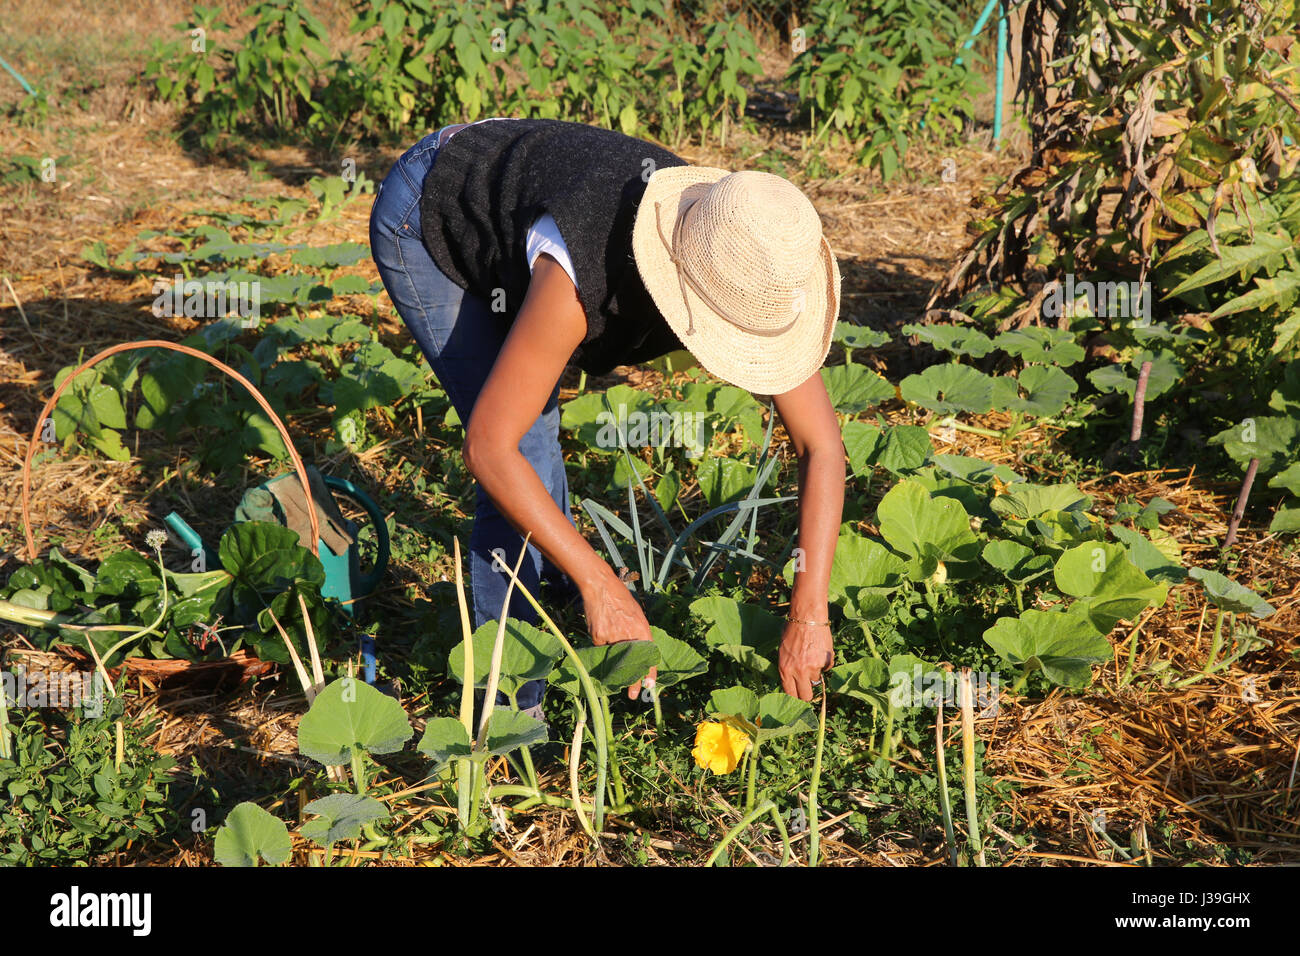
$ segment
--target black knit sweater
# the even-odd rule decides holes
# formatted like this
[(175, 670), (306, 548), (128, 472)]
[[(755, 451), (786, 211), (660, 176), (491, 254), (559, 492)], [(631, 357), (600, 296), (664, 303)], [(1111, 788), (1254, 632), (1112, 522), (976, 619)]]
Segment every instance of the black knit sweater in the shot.
[(637, 363), (683, 347), (653, 303), (640, 278), (632, 255), (631, 236), (637, 205), (653, 170), (686, 163), (665, 149), (613, 131), (564, 121), (519, 119), (482, 123), (460, 130), (441, 149), (423, 185), (420, 208), (424, 244), (440, 269), (453, 281), (492, 306), (504, 294), (503, 327), (510, 325), (522, 305), (531, 275), (525, 255), (526, 230), (539, 215), (550, 212), (570, 253), (588, 333), (570, 361), (591, 374), (604, 374), (616, 365)]

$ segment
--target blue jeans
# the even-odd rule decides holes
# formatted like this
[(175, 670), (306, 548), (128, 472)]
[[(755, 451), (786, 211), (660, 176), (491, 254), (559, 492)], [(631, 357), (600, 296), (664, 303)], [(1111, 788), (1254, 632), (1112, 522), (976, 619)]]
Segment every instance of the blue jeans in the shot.
[[(403, 154), (378, 188), (369, 223), (371, 249), (381, 280), (403, 321), (420, 348), (463, 423), (467, 424), (478, 396), (504, 343), (506, 331), (483, 299), (460, 288), (441, 271), (423, 246), (419, 202), (422, 184), (437, 155), (437, 133), (429, 135)], [(469, 553), (469, 565), (475, 627), (500, 619), (509, 580), (506, 574), (493, 568), (494, 551), (513, 568), (524, 541), (478, 484)], [(559, 440), (558, 381), (543, 410), (519, 443), (519, 449), (572, 525), (567, 480)], [(519, 572), (520, 580), (536, 598), (543, 578), (574, 596), (576, 588), (531, 544)], [(517, 588), (511, 599), (508, 616), (536, 624), (539, 617)], [(521, 709), (541, 703), (546, 681), (533, 681), (519, 691), (516, 702)]]

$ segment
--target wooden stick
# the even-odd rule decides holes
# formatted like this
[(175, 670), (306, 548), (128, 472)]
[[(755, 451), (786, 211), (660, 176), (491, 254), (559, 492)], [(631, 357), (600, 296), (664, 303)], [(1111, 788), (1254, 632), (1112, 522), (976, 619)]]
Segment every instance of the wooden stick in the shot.
[(1222, 549), (1227, 550), (1235, 543), (1239, 526), (1244, 515), (1244, 511), (1259, 465), (1259, 458), (1252, 458), (1249, 463), (1231, 519)]

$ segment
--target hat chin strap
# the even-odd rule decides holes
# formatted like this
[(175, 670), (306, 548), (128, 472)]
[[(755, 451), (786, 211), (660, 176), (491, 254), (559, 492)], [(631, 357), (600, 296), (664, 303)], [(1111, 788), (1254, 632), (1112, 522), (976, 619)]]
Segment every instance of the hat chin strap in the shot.
[(686, 290), (687, 285), (718, 315), (729, 323), (751, 334), (763, 336), (776, 336), (789, 331), (803, 314), (803, 309), (796, 313), (793, 319), (784, 325), (773, 329), (758, 329), (735, 319), (726, 312), (689, 273), (683, 260), (678, 256), (677, 249), (681, 228), (687, 213), (700, 198), (691, 200), (675, 221), (671, 243), (662, 229), (660, 214), (661, 201), (655, 201), (655, 223), (660, 236), (676, 269), (681, 295), (686, 307), (688, 318), (687, 334), (694, 334), (693, 314)]

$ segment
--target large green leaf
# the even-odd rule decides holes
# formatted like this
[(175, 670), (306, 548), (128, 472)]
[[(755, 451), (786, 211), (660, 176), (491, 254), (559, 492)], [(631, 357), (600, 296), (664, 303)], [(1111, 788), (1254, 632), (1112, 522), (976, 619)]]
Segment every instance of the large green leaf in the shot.
[(95, 577), (95, 591), (101, 595), (137, 597), (157, 593), (162, 586), (158, 567), (136, 552), (124, 550), (111, 554), (101, 562)]
[[(828, 593), (831, 601), (840, 605), (848, 617), (872, 621), (888, 612), (888, 595), (901, 584), (906, 568), (905, 561), (877, 540), (849, 532), (841, 534), (837, 541), (830, 577)], [(791, 560), (784, 566), (783, 575), (787, 583), (793, 583), (795, 562)]]
[(343, 765), (350, 762), (356, 749), (375, 755), (399, 751), (414, 732), (399, 702), (356, 678), (342, 678), (327, 686), (317, 697), (298, 725), (299, 752), (327, 766)]
[(1173, 354), (1167, 351), (1152, 352), (1144, 350), (1126, 365), (1114, 364), (1104, 366), (1089, 373), (1087, 377), (1090, 383), (1101, 392), (1122, 392), (1130, 399), (1134, 398), (1141, 367), (1148, 360), (1153, 363), (1148, 378), (1144, 401), (1151, 401), (1161, 396), (1177, 384), (1183, 378), (1183, 366)]
[(844, 365), (821, 368), (821, 374), (833, 407), (843, 413), (854, 413), (864, 411), (889, 399), (894, 398), (896, 393), (893, 385), (876, 373), (860, 365)]
[(450, 717), (430, 718), (426, 723), (424, 733), (416, 748), (432, 760), (434, 772), (452, 760), (472, 757), (472, 742), (463, 724), (457, 719)]
[(854, 661), (838, 665), (826, 673), (827, 688), (833, 693), (842, 693), (864, 701), (882, 710), (887, 707), (887, 687), (889, 680), (889, 670), (885, 662), (877, 657), (863, 656)]
[(652, 639), (659, 650), (660, 658), (656, 672), (656, 684), (660, 689), (672, 686), (690, 678), (705, 673), (708, 669), (708, 661), (686, 642), (673, 637), (659, 627), (651, 626)]
[(887, 429), (884, 434), (883, 443), (876, 453), (874, 463), (896, 475), (919, 469), (929, 460), (934, 450), (929, 434), (924, 427), (910, 425), (898, 425)]
[(852, 471), (855, 476), (862, 476), (870, 474), (878, 451), (882, 445), (883, 435), (881, 427), (853, 420), (845, 421), (842, 431), (843, 441)]
[(1268, 529), (1271, 534), (1293, 534), (1300, 530), (1300, 507), (1281, 507), (1274, 515)]
[(1232, 460), (1245, 469), (1253, 458), (1259, 459), (1258, 474), (1272, 474), (1286, 467), (1300, 455), (1300, 422), (1289, 417), (1263, 416), (1258, 418), (1247, 418), (1240, 423), (1222, 431), (1208, 439), (1208, 443), (1221, 445)]
[(1010, 486), (992, 500), (991, 508), (999, 514), (1023, 519), (1034, 518), (1050, 510), (1061, 510), (1084, 511), (1091, 507), (1092, 497), (1080, 491), (1071, 483), (1048, 485), (1021, 482)]
[(842, 344), (849, 349), (868, 348), (877, 348), (891, 341), (890, 335), (884, 332), (866, 328), (844, 321), (836, 321), (834, 332), (834, 340)]
[(603, 392), (589, 392), (561, 405), (561, 427), (576, 433), (574, 437), (591, 450), (607, 453), (618, 451), (620, 447), (620, 433), (625, 440), (636, 422), (652, 422), (655, 411), (662, 411), (650, 393), (623, 385), (616, 385)]
[(1133, 621), (1149, 606), (1163, 604), (1167, 595), (1167, 586), (1152, 581), (1129, 559), (1127, 550), (1123, 545), (1098, 542), (1086, 542), (1064, 552), (1055, 564), (1054, 575), (1057, 586), (1063, 593), (1078, 597), (1098, 630), (1107, 633), (1121, 618)]
[(1011, 540), (993, 540), (986, 544), (981, 553), (982, 558), (1009, 579), (1018, 583), (1023, 583), (1043, 573), (1052, 567), (1052, 561), (1049, 556), (1036, 553), (1031, 549)]
[(318, 590), (324, 581), (324, 570), (320, 560), (300, 544), (296, 533), (278, 524), (256, 521), (245, 521), (232, 524), (221, 538), (218, 549), (222, 567), (234, 577), (233, 601), (238, 605), (259, 614), (269, 596), (285, 592), (296, 583)]
[(710, 623), (705, 635), (705, 642), (713, 649), (768, 678), (776, 678), (776, 666), (774, 659), (785, 623), (778, 617), (757, 606), (739, 603), (732, 599), (719, 596), (710, 596), (691, 602), (690, 611)]
[(498, 707), (493, 710), (489, 719), (485, 747), (486, 755), (504, 755), (517, 749), (545, 741), (548, 734), (546, 723), (520, 711)]
[(909, 572), (914, 577), (928, 577), (934, 570), (931, 562), (951, 559), (962, 562), (975, 560), (979, 553), (978, 543), (971, 529), (969, 515), (958, 501), (948, 497), (934, 498), (918, 481), (906, 479), (897, 483), (882, 499), (877, 509), (877, 518), (882, 537), (894, 548), (913, 560)]
[(1252, 590), (1212, 570), (1192, 566), (1189, 570), (1190, 576), (1201, 583), (1208, 598), (1221, 610), (1231, 613), (1247, 613), (1259, 618), (1267, 617), (1276, 610)]
[(367, 244), (352, 242), (344, 242), (327, 246), (299, 249), (292, 254), (291, 260), (297, 264), (312, 268), (335, 268), (354, 264), (368, 258), (370, 254), (370, 248)]
[(1282, 471), (1272, 477), (1267, 484), (1269, 488), (1282, 488), (1294, 495), (1300, 496), (1300, 462), (1293, 462)]
[(1112, 658), (1112, 647), (1082, 609), (1072, 607), (1069, 612), (1026, 610), (1018, 618), (1008, 617), (999, 618), (984, 634), (984, 640), (1003, 658), (1016, 666), (1042, 669), (1045, 676), (1053, 683), (1073, 687), (1084, 687), (1091, 681), (1091, 664)]
[(1159, 548), (1140, 531), (1115, 524), (1110, 526), (1111, 533), (1128, 548), (1128, 556), (1139, 569), (1154, 581), (1161, 581), (1174, 585), (1186, 578), (1187, 573), (1179, 563)]
[(1270, 408), (1292, 418), (1300, 417), (1300, 361), (1290, 361), (1283, 367), (1283, 380), (1279, 385), (1270, 395), (1269, 403)]
[[(624, 641), (612, 644), (584, 647), (577, 650), (577, 654), (599, 692), (605, 694), (613, 694), (634, 684), (644, 678), (659, 661), (659, 649), (653, 641)], [(567, 659), (551, 673), (550, 681), (569, 695), (579, 696), (583, 693), (577, 671), (572, 662)]]
[(1075, 381), (1058, 367), (1050, 365), (1027, 365), (1014, 380), (1017, 390), (1013, 395), (1008, 395), (1003, 406), (1006, 410), (1039, 417), (1058, 415), (1066, 406), (1077, 389)]
[(994, 345), (1028, 363), (1042, 363), (1059, 366), (1068, 366), (1083, 360), (1086, 353), (1074, 340), (1074, 335), (1068, 330), (1032, 326), (1003, 332), (992, 341)]
[[(551, 634), (524, 621), (508, 618), (504, 635), (499, 686), (506, 694), (513, 696), (524, 683), (545, 678), (564, 653), (562, 644)], [(484, 688), (487, 684), (498, 627), (498, 621), (490, 621), (477, 629), (472, 636), (476, 688)], [(464, 641), (460, 641), (449, 653), (448, 662), (451, 676), (459, 682), (464, 683)]]
[(948, 474), (974, 484), (986, 484), (995, 478), (1004, 483), (1018, 482), (1024, 479), (1005, 464), (995, 464), (976, 458), (966, 456), (949, 454), (934, 455), (934, 464), (937, 469)]
[[(896, 587), (901, 584), (905, 565), (900, 558), (877, 540), (850, 532), (842, 532), (837, 540), (830, 576), (828, 593), (832, 601), (850, 598), (859, 587)], [(792, 559), (785, 566), (783, 574), (787, 583), (794, 584), (795, 563)]]
[(754, 483), (754, 467), (745, 462), (727, 457), (711, 457), (698, 466), (696, 473), (697, 481), (709, 507), (713, 508), (730, 501), (742, 498)]
[(758, 700), (757, 737), (760, 742), (771, 739), (817, 729), (818, 723), (811, 704), (781, 691), (773, 691)]
[(375, 821), (388, 819), (389, 813), (384, 804), (371, 797), (354, 793), (338, 793), (314, 800), (306, 805), (305, 811), (317, 815), (317, 819), (306, 822), (299, 829), (300, 835), (322, 846), (329, 846), (342, 840), (359, 839), (362, 826)]
[(1019, 519), (1009, 515), (1004, 516), (1004, 526), (1014, 532), (1018, 530), (1032, 537), (1034, 543), (1052, 552), (1060, 552), (1087, 542), (1099, 542), (1105, 540), (1105, 523), (1100, 519), (1086, 511), (1071, 509), (1062, 510), (1050, 509), (1031, 519)]
[(900, 393), (905, 400), (940, 414), (950, 415), (961, 412), (980, 414), (990, 412), (993, 402), (993, 378), (971, 367), (954, 363), (929, 366), (922, 373), (907, 376), (900, 384)]
[(288, 862), (292, 851), (292, 845), (285, 823), (254, 803), (243, 801), (232, 810), (217, 833), (214, 842), (214, 858), (220, 865), (238, 867), (256, 866), (259, 857), (273, 866)]
[(751, 722), (756, 720), (759, 710), (759, 699), (753, 691), (741, 685), (736, 685), (728, 688), (718, 689), (711, 692), (709, 700), (709, 709), (711, 713), (733, 715), (745, 718)]
[(985, 334), (975, 329), (955, 326), (908, 324), (902, 327), (900, 331), (905, 335), (914, 336), (935, 348), (961, 355), (970, 355), (976, 358), (982, 357), (994, 349), (994, 344)]
[(690, 611), (710, 624), (705, 634), (705, 642), (711, 646), (743, 643), (760, 649), (774, 649), (780, 639), (783, 623), (780, 618), (755, 605), (741, 604), (734, 599), (718, 596), (709, 596), (692, 601)]
[(886, 706), (895, 711), (916, 706), (927, 698), (925, 685), (935, 677), (943, 675), (943, 671), (933, 664), (911, 654), (901, 653), (891, 656), (885, 666), (887, 677)]
[(460, 721), (450, 717), (433, 718), (426, 722), (425, 732), (417, 746), (417, 750), (429, 757), (433, 764), (431, 772), (436, 773), (450, 761), (464, 759), (481, 762), (492, 756), (504, 755), (519, 748), (542, 742), (547, 738), (548, 731), (546, 723), (518, 710), (495, 706), (488, 722), (487, 736), (482, 749), (475, 751), (473, 742)]

